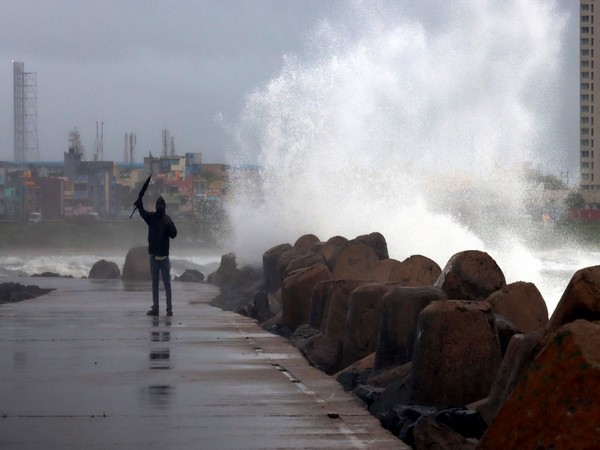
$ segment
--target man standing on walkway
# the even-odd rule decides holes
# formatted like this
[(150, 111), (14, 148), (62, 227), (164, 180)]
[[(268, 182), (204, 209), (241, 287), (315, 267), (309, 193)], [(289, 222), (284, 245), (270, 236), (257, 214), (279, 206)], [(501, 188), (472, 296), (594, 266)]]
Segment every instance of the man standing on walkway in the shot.
[(144, 210), (142, 198), (139, 198), (133, 205), (138, 209), (141, 216), (148, 226), (148, 252), (150, 256), (150, 269), (152, 281), (152, 307), (146, 315), (155, 316), (159, 316), (159, 274), (162, 275), (163, 284), (166, 296), (167, 316), (172, 316), (172, 298), (170, 272), (169, 247), (170, 240), (177, 236), (177, 230), (171, 218), (165, 213), (166, 207), (165, 200), (160, 196), (156, 202), (156, 212), (151, 212)]

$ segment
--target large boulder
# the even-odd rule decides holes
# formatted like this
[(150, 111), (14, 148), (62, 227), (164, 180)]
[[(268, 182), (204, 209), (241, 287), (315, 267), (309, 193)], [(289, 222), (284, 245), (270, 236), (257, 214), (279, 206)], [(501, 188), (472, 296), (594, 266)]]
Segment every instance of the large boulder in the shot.
[(320, 254), (316, 253), (309, 252), (301, 255), (291, 260), (287, 265), (284, 270), (284, 278), (292, 272), (299, 269), (311, 266), (315, 264), (322, 264), (327, 265), (326, 260)]
[(314, 330), (318, 333), (299, 343), (297, 339), (294, 343), (304, 354), (308, 360), (313, 366), (330, 375), (339, 371), (342, 367), (342, 336), (323, 335), (323, 317), (332, 293), (336, 291), (335, 286), (340, 282), (332, 280), (325, 280), (317, 283), (313, 289), (310, 305), (310, 311), (308, 325), (302, 325), (296, 329), (295, 335), (307, 327)]
[(378, 336), (381, 319), (381, 312), (384, 296), (394, 285), (390, 284), (376, 283), (372, 283), (356, 288), (351, 294), (349, 300), (349, 305), (343, 339), (343, 366), (346, 367), (372, 353), (376, 350)]
[(402, 265), (400, 261), (393, 259), (389, 259), (379, 260), (369, 272), (364, 274), (364, 280), (372, 281), (377, 282), (385, 282), (389, 281), (393, 278), (392, 274), (398, 271)]
[(498, 372), (486, 401), (477, 408), (486, 423), (490, 424), (497, 414), (507, 397), (510, 395), (521, 378), (535, 358), (543, 346), (543, 331), (539, 330), (528, 334), (517, 334), (513, 336), (509, 343)]
[(285, 252), (293, 248), (289, 243), (278, 245), (266, 251), (263, 255), (263, 269), (267, 292), (272, 293), (277, 292), (281, 287), (282, 277), (278, 269), (280, 256)]
[(593, 266), (577, 271), (572, 277), (556, 307), (546, 327), (546, 331), (551, 332), (555, 331), (561, 326), (578, 319), (583, 319), (592, 321), (600, 319), (600, 266)]
[(327, 241), (321, 245), (313, 248), (315, 252), (319, 254), (325, 259), (330, 270), (333, 270), (334, 264), (337, 257), (342, 248), (348, 243), (348, 239), (344, 237), (340, 236), (334, 236)]
[(414, 403), (434, 406), (441, 408), (458, 405), (465, 405), (487, 397), (501, 362), (501, 354), (492, 310), (488, 303), (482, 302), (448, 300), (433, 302), (422, 311), (419, 317), (411, 378), (411, 383), (414, 395)]
[(323, 335), (328, 337), (343, 338), (346, 325), (346, 320), (348, 312), (350, 294), (357, 288), (365, 284), (365, 282), (354, 280), (335, 280), (326, 282), (327, 291), (325, 295), (325, 304), (323, 308), (323, 313), (320, 329)]
[(360, 385), (370, 384), (369, 379), (373, 373), (374, 357), (374, 353), (372, 353), (344, 368), (337, 373), (335, 375), (336, 380), (341, 384), (344, 390), (351, 391)]
[(389, 255), (387, 245), (385, 238), (381, 233), (377, 232), (373, 232), (366, 235), (361, 235), (355, 238), (355, 241), (366, 245), (372, 248), (377, 256), (381, 260), (388, 259)]
[(338, 338), (333, 338), (324, 336), (319, 333), (305, 340), (301, 347), (299, 347), (311, 365), (329, 375), (333, 375), (342, 369), (342, 340)]
[(339, 280), (355, 280), (370, 281), (369, 273), (375, 268), (379, 261), (378, 257), (374, 250), (369, 246), (364, 244), (350, 242), (338, 253), (332, 273), (334, 279)]
[(428, 258), (419, 255), (415, 255), (402, 262), (391, 258), (381, 259), (373, 264), (370, 259), (366, 259), (366, 263), (370, 265), (359, 276), (351, 275), (353, 278), (367, 281), (382, 282), (393, 282), (406, 286), (432, 286), (439, 277), (441, 270), (437, 264)]
[(149, 256), (147, 247), (143, 246), (131, 248), (126, 256), (121, 276), (121, 279), (128, 281), (149, 281), (151, 280)]
[[(397, 367), (384, 372), (373, 372), (368, 378), (368, 384), (380, 389), (383, 389), (383, 393), (372, 401), (369, 406), (369, 411), (381, 420), (383, 425), (384, 419), (392, 428), (397, 421), (394, 419), (395, 413), (392, 411), (399, 405), (406, 405), (410, 404), (412, 396), (412, 392), (410, 388), (410, 377), (412, 362), (401, 366)], [(433, 411), (437, 409), (431, 407), (427, 407)], [(391, 428), (386, 426), (387, 430)]]
[(511, 340), (514, 335), (519, 334), (519, 331), (513, 323), (505, 317), (498, 314), (494, 314), (495, 322), (499, 340), (502, 356), (504, 357), (508, 347)]
[(237, 266), (236, 255), (233, 253), (229, 253), (221, 256), (221, 261), (218, 269), (214, 272), (208, 275), (207, 280), (208, 283), (221, 287), (229, 287), (238, 286), (240, 282), (240, 274)]
[[(290, 271), (288, 267), (295, 259), (302, 257), (310, 257), (315, 253), (311, 250), (319, 241), (318, 237), (312, 234), (307, 234), (298, 238), (292, 247), (286, 250), (281, 252), (280, 256), (277, 263), (277, 271), (279, 274), (281, 282), (289, 275)], [(303, 267), (310, 267), (306, 264), (302, 264)]]
[(92, 267), (88, 275), (88, 279), (117, 279), (121, 277), (121, 272), (117, 264), (113, 262), (103, 259), (96, 262)]
[(195, 269), (186, 269), (181, 276), (175, 278), (176, 281), (184, 282), (197, 283), (204, 281), (204, 275), (199, 271)]
[(418, 319), (420, 312), (433, 301), (441, 301), (446, 299), (446, 295), (441, 289), (432, 287), (402, 287), (396, 286), (388, 291), (383, 298), (381, 321), (377, 343), (375, 366), (376, 371), (407, 363), (412, 360)]
[[(249, 266), (245, 266), (239, 269), (237, 265), (236, 256), (234, 253), (229, 253), (222, 256), (220, 265), (217, 270), (207, 276), (207, 282), (219, 287), (219, 294), (212, 300), (210, 304), (229, 311), (242, 311), (250, 305), (256, 292), (260, 290), (266, 290), (263, 272), (261, 268)], [(252, 315), (247, 310), (246, 314)]]
[(600, 436), (597, 419), (600, 414), (600, 325), (583, 320), (578, 320), (558, 328), (550, 337), (547, 344), (521, 379), (512, 394), (507, 400), (481, 440), (478, 448), (487, 449), (581, 448), (585, 449), (600, 448)]
[(35, 285), (27, 285), (27, 286), (17, 283), (10, 282), (0, 284), (0, 304), (7, 303), (17, 302), (38, 297), (47, 294), (55, 289), (51, 289), (41, 288)]
[(402, 285), (409, 287), (432, 286), (439, 277), (442, 271), (438, 264), (429, 258), (421, 255), (413, 255), (406, 259), (397, 267), (391, 273), (389, 279), (391, 281), (397, 282)]
[(491, 294), (496, 291), (503, 288), (506, 284), (505, 276), (500, 268), (492, 257), (485, 252), (474, 250), (468, 250), (453, 255), (447, 263), (434, 285), (445, 291), (449, 299), (458, 300), (468, 300), (483, 301)]
[(258, 323), (262, 323), (269, 320), (275, 316), (274, 312), (270, 308), (269, 299), (268, 294), (264, 291), (259, 291), (254, 295), (252, 303), (252, 317), (257, 320)]
[(548, 312), (546, 304), (541, 294), (537, 288), (533, 283), (519, 281), (505, 286), (501, 289), (491, 294), (487, 299), (492, 308), (495, 313), (505, 317), (514, 325), (520, 333), (527, 333), (544, 328), (548, 321)]
[(282, 290), (282, 318), (283, 324), (293, 332), (298, 326), (308, 323), (310, 315), (312, 292), (316, 285), (321, 281), (331, 279), (331, 274), (327, 266), (323, 264), (315, 264), (315, 265), (292, 272), (289, 276), (284, 279)]
[(299, 237), (294, 243), (293, 248), (297, 250), (299, 254), (305, 253), (310, 251), (316, 243), (320, 243), (320, 239), (316, 235), (312, 234), (306, 234)]
[(321, 328), (326, 305), (330, 290), (330, 285), (335, 282), (331, 280), (326, 280), (318, 283), (314, 288), (312, 293), (310, 314), (309, 315), (309, 326), (318, 330), (323, 331)]

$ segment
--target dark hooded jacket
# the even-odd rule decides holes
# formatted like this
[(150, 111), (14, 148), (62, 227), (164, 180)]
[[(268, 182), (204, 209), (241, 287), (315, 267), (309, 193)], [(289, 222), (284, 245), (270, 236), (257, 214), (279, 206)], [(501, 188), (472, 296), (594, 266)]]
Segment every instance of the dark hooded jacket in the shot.
[[(157, 212), (150, 212), (145, 210), (142, 203), (138, 208), (140, 215), (148, 225), (148, 254), (155, 256), (169, 256), (169, 249), (170, 239), (177, 237), (177, 230), (172, 220), (165, 212), (164, 208), (157, 208)], [(159, 202), (157, 200), (157, 207)]]

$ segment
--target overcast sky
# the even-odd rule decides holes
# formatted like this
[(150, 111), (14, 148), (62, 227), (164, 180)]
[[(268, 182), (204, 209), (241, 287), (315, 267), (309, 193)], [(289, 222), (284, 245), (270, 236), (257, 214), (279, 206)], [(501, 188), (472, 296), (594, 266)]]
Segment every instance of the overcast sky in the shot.
[[(67, 148), (69, 131), (78, 127), (89, 159), (92, 155), (96, 133), (96, 122), (104, 122), (104, 159), (123, 161), (124, 133), (137, 133), (137, 162), (151, 151), (155, 156), (161, 152), (161, 131), (166, 127), (174, 138), (177, 153), (202, 152), (205, 162), (227, 162), (227, 153), (235, 146), (227, 129), (237, 121), (248, 94), (264, 86), (281, 72), (286, 57), (309, 58), (315, 42), (308, 43), (315, 29), (325, 22), (341, 22), (354, 3), (344, 0), (234, 0), (118, 1), (0, 0), (0, 160), (13, 160), (13, 60), (24, 62), (26, 72), (37, 72), (37, 105), (40, 160), (61, 160)], [(578, 36), (578, 0), (560, 0), (559, 9), (569, 18), (562, 37), (563, 45), (559, 92), (547, 93), (556, 96), (560, 113), (558, 139), (568, 155), (559, 163), (569, 170), (576, 170), (578, 135), (578, 73), (577, 68)], [(446, 16), (453, 14), (452, 3), (445, 0), (390, 1), (390, 18), (400, 13), (422, 21), (432, 28), (443, 25)], [(386, 10), (385, 2), (377, 2), (380, 10)]]

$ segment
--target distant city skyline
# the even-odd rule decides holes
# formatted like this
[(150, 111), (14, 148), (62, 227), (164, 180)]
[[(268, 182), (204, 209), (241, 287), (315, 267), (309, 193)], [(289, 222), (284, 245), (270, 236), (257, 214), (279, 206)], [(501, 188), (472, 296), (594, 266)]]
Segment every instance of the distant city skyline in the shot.
[[(200, 152), (207, 162), (228, 162), (228, 153), (235, 149), (235, 128), (247, 97), (277, 77), (291, 58), (302, 64), (311, 64), (312, 50), (319, 45), (316, 29), (331, 24), (348, 24), (347, 35), (338, 39), (352, 39), (354, 26), (361, 23), (358, 10), (371, 9), (389, 24), (401, 18), (421, 22), (433, 35), (452, 11), (450, 6), (435, 0), (398, 2), (349, 2), (341, 0), (181, 1), (173, 5), (137, 1), (92, 3), (0, 0), (3, 43), (0, 53), (0, 160), (13, 160), (13, 109), (12, 61), (23, 61), (27, 72), (36, 72), (38, 80), (38, 133), (40, 160), (60, 160), (67, 149), (69, 133), (78, 128), (89, 161), (93, 158), (97, 121), (104, 124), (104, 160), (123, 161), (124, 135), (132, 132), (137, 135), (136, 162), (149, 154), (157, 155), (161, 153), (163, 129), (169, 130), (178, 153)], [(556, 2), (557, 10), (567, 21), (564, 31), (559, 93), (555, 93), (559, 118), (556, 123), (559, 143), (567, 153), (557, 169), (576, 171), (578, 161), (578, 2), (563, 0)]]
[(24, 62), (26, 71), (38, 73), (38, 127), (40, 160), (60, 160), (67, 149), (69, 131), (78, 128), (88, 158), (93, 150), (96, 122), (104, 122), (104, 159), (122, 160), (124, 151), (124, 133), (136, 133), (138, 160), (144, 155), (160, 153), (163, 128), (169, 129), (179, 152), (201, 152), (208, 161), (222, 161), (231, 140), (227, 134), (227, 124), (235, 121), (245, 96), (256, 86), (267, 81), (280, 70), (284, 55), (301, 51), (306, 32), (341, 2), (313, 0), (291, 1), (178, 1), (175, 5), (140, 1), (121, 2), (111, 1), (91, 4), (29, 0), (18, 2), (0, 0), (3, 41), (0, 56), (0, 160), (13, 160), (13, 109), (12, 60)]

